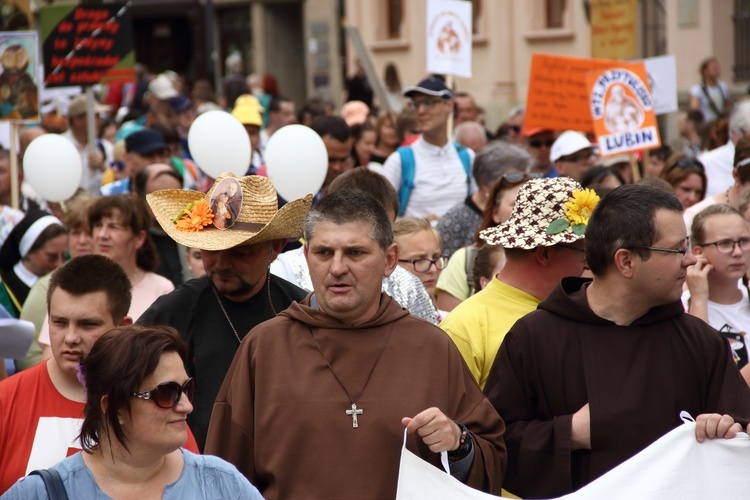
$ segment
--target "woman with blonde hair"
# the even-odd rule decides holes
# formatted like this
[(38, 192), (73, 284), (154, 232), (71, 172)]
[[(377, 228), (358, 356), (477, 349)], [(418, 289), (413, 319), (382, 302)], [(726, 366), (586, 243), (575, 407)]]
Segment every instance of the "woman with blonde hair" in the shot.
[[(440, 273), (447, 263), (447, 258), (441, 254), (441, 243), (438, 233), (427, 219), (406, 217), (397, 220), (393, 225), (394, 238), (399, 250), (399, 265), (419, 278), (435, 304), (436, 285)], [(445, 316), (438, 311), (438, 317)]]

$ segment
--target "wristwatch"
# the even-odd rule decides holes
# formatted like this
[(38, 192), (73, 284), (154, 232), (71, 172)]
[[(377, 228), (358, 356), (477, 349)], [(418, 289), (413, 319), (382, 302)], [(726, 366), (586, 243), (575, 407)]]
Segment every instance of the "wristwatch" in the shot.
[(470, 433), (466, 426), (457, 421), (454, 421), (459, 428), (461, 432), (458, 448), (448, 452), (448, 460), (454, 462), (459, 461), (467, 457), (471, 451), (472, 447), (472, 438)]

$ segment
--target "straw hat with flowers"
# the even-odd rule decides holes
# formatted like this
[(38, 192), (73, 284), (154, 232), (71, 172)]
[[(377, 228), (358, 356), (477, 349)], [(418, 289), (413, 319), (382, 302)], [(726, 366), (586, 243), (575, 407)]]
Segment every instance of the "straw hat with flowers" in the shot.
[[(189, 190), (161, 190), (147, 195), (147, 200), (159, 224), (170, 237), (178, 243), (188, 247), (211, 251), (223, 250), (246, 244), (252, 244), (279, 239), (300, 238), (302, 231), (303, 223), (311, 204), (312, 194), (290, 202), (279, 209), (276, 192), (270, 180), (260, 176), (235, 177), (232, 173), (224, 173), (218, 177), (208, 193)], [(232, 177), (239, 183), (241, 190), (241, 204), (232, 225), (220, 230), (214, 223), (214, 215), (211, 205), (213, 192), (222, 181)]]

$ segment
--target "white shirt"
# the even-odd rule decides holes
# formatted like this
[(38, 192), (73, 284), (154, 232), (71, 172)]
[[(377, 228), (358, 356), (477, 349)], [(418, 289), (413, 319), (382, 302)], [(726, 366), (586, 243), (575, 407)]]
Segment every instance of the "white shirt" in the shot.
[(684, 211), (683, 216), (686, 226), (688, 233), (690, 233), (693, 219), (698, 213), (707, 207), (718, 203), (713, 197), (708, 197), (703, 200), (690, 207)]
[[(436, 213), (440, 217), (452, 207), (467, 198), (467, 175), (453, 142), (449, 141), (442, 147), (428, 143), (420, 136), (411, 146), (414, 153), (415, 165), (414, 184), (404, 216), (424, 218)], [(371, 169), (384, 175), (398, 193), (401, 185), (401, 160), (399, 152), (394, 152), (386, 160), (383, 166)], [(473, 164), (475, 153), (467, 148), (470, 156), (471, 164)], [(474, 192), (476, 187), (472, 178), (470, 193)]]
[(698, 156), (698, 160), (702, 162), (705, 167), (708, 181), (706, 196), (707, 198), (716, 194), (724, 192), (735, 183), (732, 175), (734, 163), (735, 146), (731, 139), (727, 144), (706, 152)]

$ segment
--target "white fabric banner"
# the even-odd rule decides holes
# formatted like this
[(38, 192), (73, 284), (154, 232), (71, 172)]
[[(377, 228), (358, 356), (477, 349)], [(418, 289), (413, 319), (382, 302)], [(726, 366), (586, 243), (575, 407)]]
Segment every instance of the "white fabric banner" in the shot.
[[(672, 431), (632, 458), (576, 492), (565, 496), (560, 500), (635, 500), (661, 500), (667, 498), (679, 498), (683, 500), (730, 499), (744, 499), (750, 497), (750, 476), (747, 472), (747, 460), (750, 455), (750, 437), (743, 432), (733, 439), (716, 439), (698, 443), (695, 438), (695, 423), (687, 422)], [(397, 500), (430, 499), (482, 499), (499, 498), (470, 488), (413, 454), (404, 447), (402, 452), (397, 494)]]
[(463, 77), (472, 77), (472, 2), (453, 0), (428, 0), (427, 6), (426, 29), (426, 41), (427, 69), (428, 73), (447, 74)]

